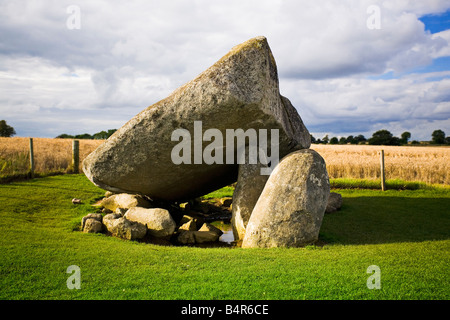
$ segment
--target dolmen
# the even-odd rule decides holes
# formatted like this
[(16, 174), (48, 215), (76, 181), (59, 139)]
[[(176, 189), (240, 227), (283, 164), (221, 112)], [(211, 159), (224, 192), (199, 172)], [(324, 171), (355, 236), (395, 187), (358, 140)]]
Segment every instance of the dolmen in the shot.
[(166, 98), (146, 108), (130, 120), (83, 161), (83, 172), (94, 184), (113, 193), (139, 195), (160, 203), (178, 204), (196, 198), (236, 182), (232, 205), (232, 222), (234, 236), (245, 248), (262, 247), (297, 247), (314, 243), (317, 239), (330, 192), (329, 180), (324, 160), (318, 153), (310, 149), (310, 135), (296, 109), (287, 98), (280, 94), (277, 67), (266, 37), (255, 37), (235, 47), (217, 62), (194, 79), (177, 89)]

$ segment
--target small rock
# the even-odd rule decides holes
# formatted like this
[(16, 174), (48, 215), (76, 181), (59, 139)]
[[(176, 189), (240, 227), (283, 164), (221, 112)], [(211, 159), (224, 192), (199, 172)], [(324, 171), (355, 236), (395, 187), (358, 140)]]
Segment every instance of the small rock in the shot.
[(112, 220), (117, 219), (123, 217), (123, 215), (118, 213), (110, 213), (108, 214), (103, 217), (103, 221), (104, 223), (109, 220)]
[(190, 231), (182, 230), (179, 234), (177, 238), (177, 241), (181, 244), (194, 244), (198, 243), (199, 244), (207, 242), (214, 242), (218, 240), (219, 236), (216, 232), (212, 231)]
[(87, 220), (92, 219), (99, 221), (101, 223), (103, 218), (101, 214), (97, 213), (90, 213), (82, 218), (81, 225), (82, 223), (81, 229), (84, 230), (85, 224)]
[(193, 232), (191, 231), (182, 230), (178, 235), (177, 240), (180, 244), (195, 244), (195, 238)]
[(101, 206), (114, 212), (118, 209), (128, 209), (134, 207), (140, 207), (149, 208), (151, 207), (151, 203), (139, 195), (136, 195), (123, 193), (121, 194), (114, 194), (106, 198), (101, 201)]
[(183, 215), (179, 223), (179, 225), (182, 225), (190, 221), (190, 220), (194, 220), (196, 223), (196, 230), (198, 230), (203, 224), (205, 220), (205, 218), (199, 213), (192, 211), (191, 212), (190, 210), (189, 215)]
[(129, 209), (123, 208), (117, 208), (115, 211), (115, 213), (120, 214), (123, 216), (127, 211)]
[(183, 224), (179, 227), (179, 230), (194, 231), (198, 230), (197, 229), (196, 221), (193, 219), (192, 219), (187, 222)]
[(194, 234), (195, 242), (201, 244), (201, 243), (210, 242), (214, 242), (218, 240), (219, 239), (219, 235), (214, 231), (192, 231)]
[(149, 234), (155, 237), (165, 237), (170, 236), (174, 233), (176, 226), (175, 222), (171, 216), (168, 210), (159, 208), (150, 209), (138, 207), (132, 207), (126, 212), (125, 217), (129, 220), (141, 223), (147, 227)]
[(182, 225), (192, 220), (196, 220), (195, 219), (193, 216), (187, 215), (183, 215), (182, 219), (181, 217), (180, 225)]
[(104, 217), (103, 222), (108, 232), (113, 236), (124, 239), (128, 240), (132, 240), (141, 239), (147, 234), (147, 230), (146, 226), (138, 222), (134, 222), (122, 217), (118, 214), (110, 214)]
[(185, 211), (189, 211), (191, 209), (191, 205), (190, 202), (186, 202), (182, 203), (178, 206)]
[(230, 207), (232, 203), (232, 197), (225, 197), (220, 199), (220, 204), (225, 207)]
[(220, 229), (214, 226), (209, 223), (204, 223), (200, 229), (197, 231), (210, 231), (215, 232), (219, 237), (224, 233)]
[(333, 192), (331, 192), (329, 197), (325, 213), (331, 213), (341, 209), (342, 204), (342, 198), (341, 194)]
[(73, 200), (72, 198), (72, 203), (75, 204), (81, 204), (82, 203), (81, 199), (75, 198)]
[(106, 191), (104, 197), (106, 197), (106, 198), (111, 196), (115, 194), (114, 193), (110, 191)]
[(84, 226), (83, 231), (83, 232), (88, 233), (98, 233), (102, 232), (103, 228), (103, 224), (99, 221), (95, 219), (87, 219)]

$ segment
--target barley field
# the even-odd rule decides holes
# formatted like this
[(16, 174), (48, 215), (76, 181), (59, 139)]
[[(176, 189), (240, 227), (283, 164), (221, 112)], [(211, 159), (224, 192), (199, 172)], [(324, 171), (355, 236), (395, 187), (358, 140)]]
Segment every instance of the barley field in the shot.
[[(380, 179), (380, 157), (379, 153), (383, 148), (385, 155), (385, 169), (386, 179), (399, 179), (407, 181), (418, 181), (433, 184), (450, 184), (450, 147), (416, 146), (380, 146), (358, 145), (320, 145), (314, 144), (310, 147), (320, 153), (325, 160), (330, 179), (342, 178), (359, 179)], [(34, 138), (35, 172), (43, 174), (68, 172), (71, 168), (72, 139)], [(29, 169), (29, 138), (13, 137), (15, 138), (0, 138), (0, 177), (27, 173)], [(86, 140), (80, 139), (80, 163), (91, 152), (104, 141), (102, 140)]]
[[(63, 173), (71, 170), (72, 158), (72, 139), (33, 138), (33, 144), (35, 168), (35, 173), (40, 174)], [(19, 137), (7, 138), (0, 137), (0, 177), (5, 176), (11, 176), (24, 174), (28, 172), (30, 167), (29, 144), (29, 138), (23, 138)], [(104, 141), (100, 140), (79, 140), (80, 163), (91, 152)]]
[(450, 184), (450, 167), (449, 163), (450, 155), (450, 147), (416, 146), (381, 146), (359, 145), (321, 145), (313, 144), (311, 148), (318, 152), (325, 160), (330, 179), (342, 178), (365, 179), (379, 179), (381, 174), (380, 165), (380, 151), (384, 149), (385, 163), (385, 171), (386, 179), (399, 179), (407, 181), (418, 181), (433, 184)]

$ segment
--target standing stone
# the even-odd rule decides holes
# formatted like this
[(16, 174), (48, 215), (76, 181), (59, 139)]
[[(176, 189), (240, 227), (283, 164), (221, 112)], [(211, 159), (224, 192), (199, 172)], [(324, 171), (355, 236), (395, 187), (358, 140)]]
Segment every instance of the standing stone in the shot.
[[(153, 199), (172, 201), (188, 200), (211, 192), (236, 181), (238, 172), (238, 164), (226, 163), (225, 141), (213, 150), (223, 151), (223, 161), (205, 165), (202, 153), (205, 147), (210, 146), (210, 142), (189, 143), (192, 147), (187, 161), (176, 165), (172, 159), (172, 150), (184, 140), (180, 136), (172, 141), (172, 135), (175, 129), (185, 128), (186, 139), (194, 141), (196, 137), (202, 139), (204, 132), (209, 129), (218, 129), (225, 140), (226, 130), (241, 129), (245, 132), (249, 130), (279, 129), (279, 156), (310, 146), (310, 135), (297, 112), (288, 99), (280, 95), (276, 63), (265, 37), (257, 37), (235, 47), (211, 67), (194, 79), (176, 90), (169, 96), (144, 110), (129, 121), (86, 158), (83, 163), (84, 174), (96, 185), (109, 191), (143, 194)], [(194, 121), (201, 121), (202, 132), (194, 132)]]
[(125, 218), (131, 221), (138, 222), (146, 226), (149, 234), (155, 237), (164, 237), (171, 236), (175, 230), (176, 226), (175, 222), (171, 216), (168, 210), (159, 208), (149, 209), (137, 207), (133, 207), (128, 210), (125, 214)]
[(233, 200), (231, 224), (232, 224), (234, 239), (238, 240), (242, 240), (244, 237), (247, 225), (255, 205), (264, 187), (269, 176), (267, 175), (261, 175), (260, 169), (267, 166), (260, 164), (240, 164), (239, 169), (238, 178), (233, 196)]
[(255, 206), (248, 223), (242, 247), (246, 248), (253, 247), (297, 247), (312, 243), (317, 240), (330, 191), (329, 181), (324, 160), (318, 153), (309, 149), (294, 152), (284, 157), (270, 176)]

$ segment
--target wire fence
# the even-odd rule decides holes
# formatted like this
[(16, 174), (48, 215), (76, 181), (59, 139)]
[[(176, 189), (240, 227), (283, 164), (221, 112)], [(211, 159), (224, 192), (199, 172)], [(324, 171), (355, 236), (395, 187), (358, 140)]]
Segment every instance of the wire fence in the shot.
[(36, 176), (40, 176), (69, 173), (81, 173), (81, 164), (85, 157), (101, 144), (105, 140), (82, 140), (62, 139), (40, 138), (0, 138), (0, 178), (2, 182), (7, 182), (19, 178), (28, 178)]

